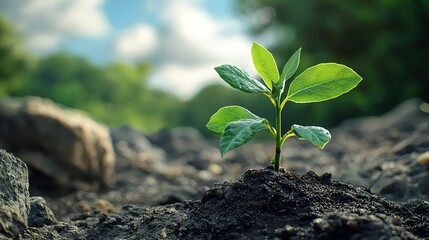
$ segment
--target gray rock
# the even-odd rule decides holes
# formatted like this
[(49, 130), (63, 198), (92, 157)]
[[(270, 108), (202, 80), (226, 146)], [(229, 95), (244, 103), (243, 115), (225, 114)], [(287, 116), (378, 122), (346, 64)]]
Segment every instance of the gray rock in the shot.
[(156, 169), (160, 168), (159, 164), (165, 163), (165, 152), (160, 148), (150, 143), (143, 133), (136, 129), (128, 126), (124, 126), (119, 128), (113, 129), (111, 131), (111, 135), (113, 144), (117, 159), (117, 166), (120, 170), (124, 170), (131, 165), (134, 167), (152, 172), (155, 168)]
[(168, 129), (164, 129), (158, 132), (148, 136), (149, 141), (160, 147), (166, 151), (168, 155), (181, 155), (188, 152), (199, 152), (208, 147), (211, 147), (203, 137), (196, 129), (188, 127), (179, 127), (181, 128)]
[(333, 213), (322, 218), (318, 218), (313, 221), (313, 225), (316, 239), (341, 239), (347, 236), (347, 239), (413, 239), (419, 239), (419, 238), (410, 233), (401, 226), (399, 219), (383, 214), (378, 214), (363, 216), (359, 216), (358, 214), (350, 213), (346, 214), (340, 213)]
[(26, 163), (30, 169), (34, 169), (53, 179), (61, 186), (84, 190), (93, 190), (106, 185), (114, 170), (114, 153), (108, 128), (94, 121), (81, 113), (63, 108), (49, 100), (33, 97), (29, 97), (21, 100), (8, 99), (0, 103), (0, 147), (12, 152)]
[(385, 135), (391, 130), (411, 132), (415, 130), (417, 126), (415, 121), (408, 121), (411, 120), (417, 120), (427, 117), (427, 113), (423, 112), (420, 108), (422, 101), (418, 99), (410, 99), (403, 102), (394, 108), (390, 111), (380, 116), (366, 117), (358, 118), (347, 120), (342, 123), (340, 127), (341, 131), (348, 131), (353, 134), (360, 136), (375, 135)]
[(27, 166), (19, 159), (1, 149), (0, 150), (0, 238), (4, 237), (8, 237), (12, 238), (24, 231), (28, 228), (27, 221), (30, 208), (29, 203), (29, 187)]
[(168, 129), (164, 129), (147, 137), (149, 141), (156, 145), (164, 150), (167, 156), (170, 161), (181, 162), (182, 165), (189, 165), (199, 170), (207, 169), (211, 162), (215, 162), (220, 159), (219, 151), (208, 142), (196, 129), (189, 127), (177, 127), (179, 128)]
[(30, 200), (30, 213), (28, 217), (28, 225), (31, 227), (42, 227), (45, 225), (50, 225), (56, 223), (57, 221), (52, 211), (47, 205), (45, 199), (42, 197), (37, 197), (39, 196), (35, 197), (31, 197)]

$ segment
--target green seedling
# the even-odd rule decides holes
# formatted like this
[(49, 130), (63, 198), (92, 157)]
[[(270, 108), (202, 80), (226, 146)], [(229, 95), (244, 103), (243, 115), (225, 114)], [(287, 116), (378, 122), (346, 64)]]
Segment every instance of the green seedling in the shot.
[(286, 96), (282, 97), (287, 81), (296, 73), (300, 60), (301, 48), (296, 51), (286, 63), (280, 76), (275, 60), (270, 52), (265, 48), (257, 43), (253, 43), (251, 51), (254, 66), (262, 78), (263, 83), (254, 78), (244, 70), (232, 65), (226, 64), (215, 68), (220, 77), (232, 87), (246, 93), (264, 94), (274, 106), (276, 123), (273, 127), (267, 119), (258, 116), (241, 106), (228, 106), (220, 108), (210, 119), (206, 126), (211, 131), (221, 135), (220, 142), (220, 150), (222, 158), (228, 152), (250, 141), (258, 131), (266, 129), (270, 131), (275, 139), (276, 145), (275, 156), (270, 160), (277, 172), (279, 170), (282, 146), (286, 139), (293, 137), (308, 141), (321, 149), (330, 141), (331, 136), (328, 130), (317, 126), (304, 126), (293, 124), (288, 131), (282, 134), (282, 110), (287, 102), (304, 103), (319, 102), (335, 98), (353, 89), (362, 79), (357, 73), (347, 66), (335, 63), (322, 63), (311, 67), (305, 70), (292, 81), (290, 82)]

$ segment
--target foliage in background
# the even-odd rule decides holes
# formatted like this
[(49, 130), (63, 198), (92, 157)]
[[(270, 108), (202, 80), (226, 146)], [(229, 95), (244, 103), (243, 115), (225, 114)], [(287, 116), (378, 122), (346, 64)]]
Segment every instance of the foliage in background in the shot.
[(58, 53), (39, 60), (34, 70), (29, 73), (23, 86), (10, 93), (15, 96), (33, 95), (51, 99), (66, 106), (83, 110), (89, 113), (97, 119), (111, 125), (130, 124), (148, 130), (156, 130), (167, 125), (177, 126), (179, 118), (168, 114), (180, 110), (182, 104), (175, 98), (165, 93), (147, 88), (145, 80), (150, 72), (151, 66), (148, 62), (137, 66), (133, 66), (123, 63), (115, 63), (102, 67), (96, 66), (82, 58), (62, 53)]
[[(251, 29), (255, 36), (274, 36), (278, 38), (270, 48), (275, 55), (289, 53), (301, 45), (305, 51), (303, 66), (307, 67), (317, 62), (330, 60), (342, 62), (351, 67), (365, 77), (366, 81), (359, 89), (338, 100), (317, 104), (298, 110), (305, 118), (316, 118), (318, 122), (325, 123), (329, 125), (338, 123), (341, 119), (358, 116), (383, 113), (401, 101), (413, 97), (419, 97), (427, 101), (429, 100), (429, 72), (425, 70), (427, 63), (426, 59), (429, 53), (429, 32), (426, 28), (429, 24), (429, 1), (423, 0), (399, 1), (347, 1), (325, 0), (316, 1), (304, 0), (300, 1), (282, 0), (239, 0), (239, 5), (244, 18), (253, 17)], [(350, 110), (351, 105), (358, 106)], [(277, 59), (282, 63), (283, 59)]]
[(21, 44), (21, 40), (20, 36), (16, 33), (13, 27), (4, 17), (0, 15), (0, 97), (4, 96), (10, 91), (17, 87), (22, 80), (26, 72), (27, 72), (31, 69), (32, 61), (30, 55), (25, 52)]

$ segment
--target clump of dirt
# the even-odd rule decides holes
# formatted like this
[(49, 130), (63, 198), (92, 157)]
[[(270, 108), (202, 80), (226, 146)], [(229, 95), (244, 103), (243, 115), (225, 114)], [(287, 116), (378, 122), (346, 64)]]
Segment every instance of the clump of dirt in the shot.
[(279, 239), (418, 239), (429, 238), (429, 203), (421, 200), (409, 201), (405, 203), (395, 203), (381, 198), (373, 194), (367, 189), (356, 187), (333, 180), (330, 174), (317, 175), (313, 171), (302, 175), (288, 171), (276, 172), (269, 168), (258, 170), (248, 170), (237, 182), (227, 181), (217, 184), (206, 192), (201, 201), (189, 201), (157, 207), (148, 208), (131, 205), (125, 206), (117, 213), (109, 213), (95, 212), (76, 215), (68, 221), (40, 228), (32, 228), (22, 235), (22, 239), (53, 239), (60, 238), (83, 239)]
[[(238, 182), (225, 182), (216, 186), (208, 191), (203, 198), (199, 207), (191, 212), (190, 219), (194, 226), (194, 233), (189, 236), (196, 238), (202, 234), (203, 238), (210, 239), (258, 239), (278, 237), (284, 239), (333, 239), (344, 238), (349, 239), (390, 237), (404, 237), (410, 239), (427, 236), (429, 232), (423, 228), (416, 231), (414, 224), (406, 225), (400, 223), (412, 215), (422, 217), (427, 221), (428, 217), (421, 211), (419, 215), (400, 205), (379, 198), (367, 190), (331, 180), (330, 173), (319, 176), (313, 172), (309, 172), (303, 175), (291, 172), (278, 173), (268, 169), (247, 171)], [(429, 210), (427, 202), (424, 207)]]

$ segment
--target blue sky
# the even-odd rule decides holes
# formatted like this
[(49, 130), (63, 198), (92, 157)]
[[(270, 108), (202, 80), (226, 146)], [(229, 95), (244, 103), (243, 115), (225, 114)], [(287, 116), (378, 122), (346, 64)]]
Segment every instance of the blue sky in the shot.
[(115, 61), (137, 62), (144, 60), (149, 60), (155, 63), (155, 68), (150, 80), (151, 86), (172, 92), (186, 100), (207, 84), (214, 82), (221, 82), (212, 68), (225, 63), (235, 64), (254, 73), (250, 57), (251, 39), (245, 33), (243, 24), (235, 17), (233, 0), (90, 0), (24, 0), (18, 1), (0, 0), (0, 9), (19, 30), (24, 37), (26, 47), (34, 54), (41, 56), (58, 51), (65, 51), (88, 58), (99, 65)]

